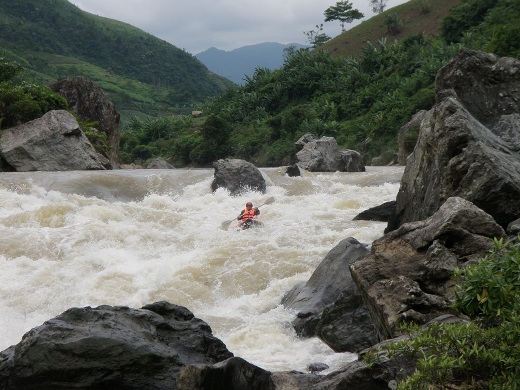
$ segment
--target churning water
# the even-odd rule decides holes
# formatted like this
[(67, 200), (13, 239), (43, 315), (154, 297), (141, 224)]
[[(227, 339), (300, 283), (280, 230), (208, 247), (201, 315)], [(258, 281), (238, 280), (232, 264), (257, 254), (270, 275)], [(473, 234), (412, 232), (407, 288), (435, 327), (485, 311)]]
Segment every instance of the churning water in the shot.
[[(324, 362), (333, 370), (356, 357), (348, 353), (337, 354), (316, 338), (300, 340), (289, 325), (295, 314), (279, 305), (283, 295), (296, 284), (307, 280), (327, 253), (342, 239), (351, 237), (368, 244), (382, 236), (386, 224), (378, 222), (351, 221), (355, 215), (366, 209), (396, 198), (403, 167), (367, 167), (366, 173), (306, 173), (303, 177), (289, 178), (282, 168), (260, 169), (268, 184), (266, 195), (253, 192), (233, 198), (225, 190), (210, 191), (214, 169), (0, 173), (0, 351), (19, 342), (25, 332), (71, 307), (121, 305), (139, 308), (146, 304), (162, 300), (184, 306), (210, 325), (215, 336), (223, 340), (230, 351), (256, 365), (271, 371), (299, 370), (305, 372), (309, 363)], [(273, 196), (276, 201), (260, 208), (264, 228), (241, 231), (221, 229), (221, 222), (235, 218), (248, 200), (259, 204)]]

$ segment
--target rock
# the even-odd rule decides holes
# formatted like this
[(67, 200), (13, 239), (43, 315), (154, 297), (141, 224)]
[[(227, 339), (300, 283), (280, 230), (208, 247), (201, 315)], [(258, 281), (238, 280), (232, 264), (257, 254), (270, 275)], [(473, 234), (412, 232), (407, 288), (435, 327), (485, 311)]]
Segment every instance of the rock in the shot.
[(423, 324), (440, 315), (452, 313), (451, 305), (453, 301), (452, 289), (454, 282), (451, 277), (455, 269), (484, 256), (493, 246), (493, 237), (506, 238), (504, 230), (495, 222), (491, 216), (463, 198), (453, 197), (447, 200), (435, 214), (426, 220), (408, 223), (373, 242), (370, 254), (350, 266), (351, 274), (359, 289), (382, 338), (393, 338), (398, 323), (410, 321)]
[[(303, 147), (296, 155), (299, 167), (311, 172), (330, 172), (341, 171), (343, 167), (342, 160), (339, 149), (335, 139), (332, 137), (324, 137), (317, 139), (309, 135), (305, 135), (297, 141), (296, 145), (304, 143)], [(306, 138), (309, 141), (305, 142)]]
[(390, 201), (366, 210), (360, 213), (353, 218), (353, 220), (378, 221), (383, 222), (388, 222), (390, 218), (395, 212), (396, 201)]
[(378, 335), (376, 327), (357, 287), (351, 280), (347, 288), (341, 292), (340, 296), (331, 304), (326, 307), (321, 314), (321, 318), (316, 326), (316, 335), (332, 349), (336, 352), (357, 352), (373, 345), (378, 341)]
[(179, 390), (230, 389), (259, 390), (273, 390), (277, 389), (273, 380), (271, 373), (251, 364), (243, 359), (238, 357), (234, 357), (225, 361), (211, 365), (191, 365), (183, 368), (180, 374), (176, 389)]
[(295, 286), (282, 300), (282, 304), (287, 308), (297, 310), (297, 318), (291, 322), (298, 335), (305, 337), (318, 336), (335, 351), (356, 351), (376, 342), (373, 324), (356, 286), (347, 270), (349, 265), (368, 253), (368, 249), (353, 238), (348, 238), (343, 240), (329, 252), (306, 283)]
[(40, 118), (15, 127), (2, 130), (0, 137), (1, 153), (4, 159), (11, 168), (19, 172), (30, 171), (57, 171), (80, 170), (102, 170), (112, 168), (107, 159), (97, 152), (81, 130), (73, 115), (63, 110), (49, 111)]
[(400, 165), (406, 165), (406, 160), (408, 156), (412, 153), (417, 141), (418, 136), (421, 122), (427, 116), (427, 111), (421, 110), (412, 116), (412, 119), (399, 130), (398, 135), (398, 144), (397, 163)]
[(151, 160), (146, 163), (146, 169), (174, 169), (175, 167), (167, 162), (164, 158), (156, 158)]
[(311, 133), (306, 133), (306, 134), (299, 138), (295, 143), (295, 148), (297, 152), (301, 151), (305, 146), (307, 144), (311, 142), (313, 142), (319, 139), (317, 136)]
[(313, 363), (309, 364), (308, 369), (311, 373), (314, 373), (323, 371), (329, 368), (328, 364), (316, 362), (318, 363)]
[(353, 390), (388, 390), (390, 383), (396, 379), (402, 380), (413, 373), (413, 362), (409, 362), (405, 359), (401, 357), (393, 358), (388, 358), (386, 352), (379, 362), (369, 367), (365, 362), (359, 360), (348, 364), (345, 368), (334, 372), (324, 377), (320, 378), (319, 382), (308, 388), (314, 390), (340, 390), (344, 389)]
[(337, 171), (344, 172), (364, 172), (365, 168), (363, 164), (361, 156), (358, 152), (351, 150), (340, 150), (334, 137), (323, 137), (319, 138), (313, 134), (308, 133), (303, 136), (294, 144), (297, 151), (296, 156), (298, 160), (297, 165), (303, 169), (312, 172), (333, 172)]
[(106, 156), (113, 165), (117, 165), (119, 161), (120, 123), (120, 115), (116, 110), (115, 106), (108, 98), (107, 94), (96, 84), (87, 78), (82, 76), (78, 76), (58, 81), (48, 85), (51, 89), (65, 97), (68, 103), (70, 108), (76, 112), (81, 120), (94, 121), (99, 123), (97, 129), (107, 134), (107, 142), (109, 147)]
[(359, 152), (352, 150), (342, 150), (340, 152), (341, 160), (345, 166), (339, 171), (346, 172), (365, 172), (366, 170), (365, 166), (364, 166), (361, 154)]
[(510, 223), (509, 224), (506, 231), (508, 235), (514, 235), (512, 236), (519, 235), (520, 235), (520, 218), (515, 220)]
[(266, 183), (260, 171), (252, 164), (246, 161), (238, 159), (221, 159), (213, 163), (215, 170), (214, 175), (214, 179), (211, 185), (213, 191), (222, 187), (228, 189), (231, 195), (235, 196), (248, 191), (257, 191), (262, 193), (266, 193)]
[(450, 63), (440, 70), (436, 79), (437, 103), (421, 123), (421, 128), (416, 147), (408, 159), (397, 198), (396, 210), (389, 222), (386, 231), (392, 231), (407, 222), (423, 220), (434, 214), (449, 197), (458, 196), (468, 200), (492, 216), (505, 229), (509, 223), (520, 216), (520, 127), (520, 61), (512, 58), (501, 58), (491, 54), (467, 50), (462, 50)]
[(131, 169), (129, 170), (137, 169), (141, 169), (145, 168), (141, 165), (133, 163), (129, 164), (120, 164), (119, 168), (122, 169)]
[(68, 389), (72, 388), (107, 389), (175, 389), (179, 373), (185, 366), (193, 364), (214, 364), (234, 356), (221, 341), (214, 337), (209, 326), (201, 320), (194, 317), (188, 309), (165, 302), (156, 302), (140, 309), (106, 306), (78, 308), (72, 308), (26, 333), (19, 344), (8, 349), (0, 354), (0, 388), (13, 390), (32, 389)]
[(286, 174), (290, 177), (297, 177), (301, 176), (301, 172), (299, 167), (295, 164), (292, 165), (287, 167), (286, 172)]

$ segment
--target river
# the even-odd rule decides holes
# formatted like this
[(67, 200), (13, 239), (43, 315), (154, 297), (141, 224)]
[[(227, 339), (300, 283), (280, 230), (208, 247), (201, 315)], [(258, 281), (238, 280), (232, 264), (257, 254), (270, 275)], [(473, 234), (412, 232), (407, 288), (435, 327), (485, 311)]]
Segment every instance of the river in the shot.
[[(344, 238), (353, 237), (367, 245), (384, 234), (385, 222), (351, 221), (360, 211), (395, 199), (404, 167), (368, 167), (365, 173), (306, 173), (301, 177), (292, 178), (285, 175), (283, 168), (261, 168), (267, 183), (267, 194), (253, 192), (232, 198), (226, 190), (210, 191), (214, 169), (132, 170), (56, 172), (0, 173), (0, 351), (19, 342), (25, 332), (71, 307), (121, 305), (137, 308), (149, 303), (164, 300), (186, 307), (210, 325), (215, 336), (222, 340), (231, 352), (266, 370), (275, 371), (297, 370), (306, 372), (309, 363), (322, 362), (330, 366), (329, 372), (356, 358), (355, 354), (334, 352), (317, 338), (300, 340), (290, 325), (295, 313), (280, 306), (282, 296), (296, 284), (307, 280), (330, 249)], [(258, 205), (272, 196), (276, 201), (260, 208), (264, 228), (238, 231), (232, 227), (226, 231), (221, 229), (222, 222), (234, 218), (249, 200)]]

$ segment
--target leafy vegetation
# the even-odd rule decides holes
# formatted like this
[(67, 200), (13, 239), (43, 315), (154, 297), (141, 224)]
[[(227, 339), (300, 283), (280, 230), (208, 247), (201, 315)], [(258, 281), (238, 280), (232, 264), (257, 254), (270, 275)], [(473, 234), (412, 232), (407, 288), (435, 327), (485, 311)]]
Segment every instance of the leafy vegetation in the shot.
[[(197, 84), (198, 95), (178, 82), (196, 77), (198, 66), (193, 67), (188, 56), (181, 51), (170, 52), (171, 46), (125, 24), (83, 13), (63, 0), (45, 0), (53, 10), (43, 11), (32, 1), (0, 3), (7, 11), (7, 31), (19, 53), (38, 43), (46, 52), (26, 52), (31, 61), (20, 64), (35, 70), (33, 63), (67, 74), (95, 74), (94, 80), (117, 96), (116, 104), (125, 106), (127, 116), (122, 128), (121, 163), (142, 162), (149, 158), (163, 157), (178, 166), (207, 166), (216, 159), (227, 157), (243, 158), (259, 166), (274, 166), (290, 164), (295, 161), (294, 142), (306, 132), (335, 137), (340, 147), (362, 151), (366, 165), (376, 156), (383, 165), (395, 156), (397, 132), (418, 110), (431, 108), (434, 103), (434, 80), (439, 68), (446, 64), (461, 47), (493, 51), (501, 55), (519, 56), (520, 13), (518, 1), (510, 0), (413, 0), (384, 12), (310, 51), (287, 51), (283, 68), (274, 71), (259, 68), (243, 87), (233, 86), (211, 100), (202, 101), (203, 95), (215, 92), (215, 84), (204, 86)], [(87, 30), (97, 41), (104, 41), (117, 52), (118, 62), (108, 55), (109, 49), (77, 49), (78, 34), (72, 31), (67, 39), (52, 38), (56, 30), (50, 27), (53, 22), (64, 28), (73, 28), (61, 20), (67, 17)], [(176, 101), (176, 117), (160, 115), (143, 116), (144, 112), (166, 113), (172, 101)], [(205, 114), (200, 118), (192, 118), (187, 115), (195, 103), (192, 99), (201, 99), (195, 106)], [(135, 52), (128, 52), (127, 41), (140, 50), (141, 60), (137, 61)], [(47, 38), (29, 36), (24, 32), (33, 30), (44, 36), (47, 28)], [(346, 53), (341, 50), (353, 41), (357, 41), (357, 47)], [(178, 70), (178, 63), (184, 62), (193, 74)], [(476, 14), (467, 21), (464, 15), (468, 6)], [(311, 38), (320, 37), (320, 26), (316, 26)], [(30, 22), (19, 15), (34, 15)], [(173, 65), (162, 64), (162, 58), (167, 58)], [(152, 50), (150, 61), (146, 60), (148, 50)], [(366, 38), (379, 37), (366, 43)], [(438, 31), (441, 37), (429, 34)], [(441, 27), (440, 20), (448, 15)], [(416, 139), (407, 139), (412, 144)]]
[(434, 324), (414, 332), (411, 340), (398, 342), (387, 347), (392, 354), (406, 354), (417, 358), (416, 372), (406, 380), (399, 384), (399, 389), (463, 388), (468, 389), (516, 389), (520, 381), (520, 304), (520, 243), (506, 242), (502, 240), (495, 240), (495, 248), (491, 253), (476, 264), (457, 271), (455, 276), (463, 280), (457, 290), (456, 306), (462, 313), (471, 317), (473, 322), (458, 324)]
[(4, 58), (0, 58), (0, 129), (14, 126), (40, 117), (47, 112), (54, 109), (66, 109), (68, 106), (66, 100), (60, 95), (55, 93), (49, 88), (44, 86), (28, 83), (24, 81), (18, 84), (15, 77), (23, 70), (20, 66), (7, 60)]
[[(370, 149), (362, 151), (367, 164), (375, 156), (384, 156), (384, 164), (392, 159), (396, 149), (396, 135), (399, 128), (406, 123), (415, 112), (422, 109), (430, 109), (434, 102), (433, 82), (438, 69), (448, 61), (461, 46), (457, 44), (448, 45), (441, 40), (428, 37), (423, 34), (414, 34), (400, 41), (390, 41), (385, 38), (364, 45), (360, 55), (347, 57), (333, 54), (325, 42), (323, 50), (288, 52), (283, 68), (276, 70), (258, 69), (243, 87), (233, 88), (204, 106), (203, 110), (207, 118), (217, 116), (226, 124), (223, 139), (229, 140), (226, 147), (214, 148), (202, 158), (200, 153), (195, 154), (199, 159), (186, 162), (190, 164), (205, 165), (211, 163), (210, 155), (214, 158), (233, 157), (246, 159), (260, 166), (273, 166), (289, 164), (295, 161), (294, 142), (302, 135), (308, 132), (335, 137), (341, 147), (350, 149), (361, 150), (363, 144), (370, 143)], [(198, 133), (195, 128), (191, 130), (194, 141), (184, 145), (189, 148), (200, 148), (204, 140), (211, 142), (203, 133)], [(171, 150), (169, 154), (161, 156), (179, 162), (178, 155)], [(378, 16), (379, 23), (389, 14), (396, 11), (392, 9)], [(122, 147), (129, 159), (138, 157), (131, 151)], [(412, 7), (418, 18), (422, 18), (418, 7), (409, 5), (407, 10)], [(183, 159), (191, 154), (189, 149), (183, 153)], [(319, 36), (319, 28), (314, 35)], [(343, 34), (356, 34), (349, 31)]]

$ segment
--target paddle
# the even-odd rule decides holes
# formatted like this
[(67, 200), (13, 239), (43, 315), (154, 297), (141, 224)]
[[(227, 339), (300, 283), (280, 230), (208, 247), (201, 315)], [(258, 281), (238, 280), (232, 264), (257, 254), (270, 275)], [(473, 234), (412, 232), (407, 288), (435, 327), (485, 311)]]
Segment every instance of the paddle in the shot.
[[(221, 225), (221, 229), (226, 230), (227, 230), (231, 222), (235, 221), (237, 219), (235, 218), (230, 220), (224, 221)], [(272, 204), (275, 200), (275, 198), (274, 197), (270, 197), (262, 203), (259, 205), (255, 207), (259, 208), (260, 207), (268, 204)]]

